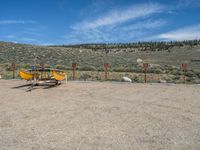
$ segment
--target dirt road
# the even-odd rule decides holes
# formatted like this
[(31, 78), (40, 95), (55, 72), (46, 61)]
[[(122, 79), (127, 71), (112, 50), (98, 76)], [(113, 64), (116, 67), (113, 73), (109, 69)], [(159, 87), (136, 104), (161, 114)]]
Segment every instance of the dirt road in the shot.
[(53, 88), (38, 87), (31, 92), (25, 92), (27, 87), (13, 88), (26, 83), (23, 81), (0, 80), (0, 149), (19, 150), (26, 149), (51, 149), (60, 150), (64, 149), (87, 150), (102, 150), (106, 149), (121, 150), (160, 150), (164, 149), (169, 150), (200, 150), (200, 85), (178, 85), (156, 84), (123, 84), (107, 82), (102, 83), (98, 82), (84, 83), (72, 82)]

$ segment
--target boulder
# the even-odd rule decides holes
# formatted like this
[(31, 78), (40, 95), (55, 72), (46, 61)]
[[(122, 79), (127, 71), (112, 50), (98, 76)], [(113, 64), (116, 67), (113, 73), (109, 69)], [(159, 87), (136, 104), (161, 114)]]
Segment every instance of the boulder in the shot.
[(144, 61), (142, 59), (138, 58), (137, 61), (137, 63), (142, 63)]
[(161, 80), (158, 82), (163, 83), (167, 83), (167, 81), (165, 80)]
[(130, 82), (131, 84), (132, 80), (130, 78), (126, 77), (122, 77), (122, 81), (125, 82)]

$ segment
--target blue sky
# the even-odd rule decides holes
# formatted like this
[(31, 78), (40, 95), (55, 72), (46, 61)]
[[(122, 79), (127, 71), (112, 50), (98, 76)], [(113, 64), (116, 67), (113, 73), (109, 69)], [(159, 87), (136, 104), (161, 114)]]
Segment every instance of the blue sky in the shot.
[(91, 43), (122, 43), (142, 41), (170, 41), (200, 39), (200, 0), (175, 0), (171, 1), (167, 0), (0, 0), (0, 41), (8, 41), (20, 43), (43, 45), (68, 44)]

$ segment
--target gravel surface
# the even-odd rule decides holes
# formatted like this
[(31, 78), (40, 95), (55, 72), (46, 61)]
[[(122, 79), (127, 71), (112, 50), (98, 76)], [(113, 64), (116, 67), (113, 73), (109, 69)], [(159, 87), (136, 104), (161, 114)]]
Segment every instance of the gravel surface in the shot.
[(106, 149), (121, 150), (160, 150), (164, 149), (169, 150), (200, 150), (200, 85), (151, 84), (137, 84), (102, 82), (68, 82), (57, 87), (49, 88), (43, 86), (37, 87), (30, 92), (26, 92), (27, 87), (16, 87), (27, 83), (23, 81), (11, 80), (0, 80), (0, 149), (18, 150), (41, 149), (49, 149), (62, 150), (66, 149), (79, 150), (102, 150)]

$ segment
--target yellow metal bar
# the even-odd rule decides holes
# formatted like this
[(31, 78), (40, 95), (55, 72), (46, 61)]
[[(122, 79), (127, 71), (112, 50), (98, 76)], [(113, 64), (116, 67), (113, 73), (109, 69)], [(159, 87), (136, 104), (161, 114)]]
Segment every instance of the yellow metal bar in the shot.
[(53, 71), (53, 76), (56, 80), (61, 81), (66, 79), (66, 73)]
[(19, 74), (21, 78), (25, 80), (29, 80), (33, 79), (34, 75), (31, 73), (27, 72), (24, 70), (20, 70)]

